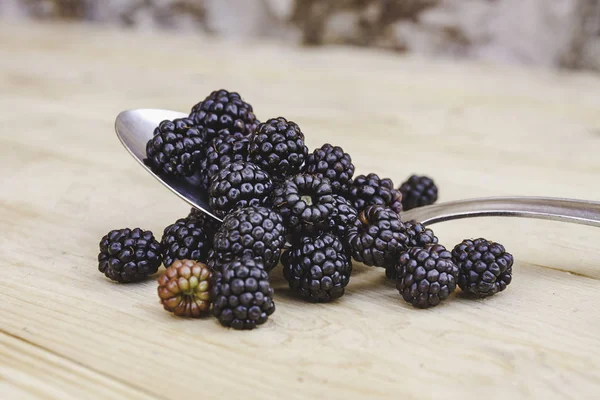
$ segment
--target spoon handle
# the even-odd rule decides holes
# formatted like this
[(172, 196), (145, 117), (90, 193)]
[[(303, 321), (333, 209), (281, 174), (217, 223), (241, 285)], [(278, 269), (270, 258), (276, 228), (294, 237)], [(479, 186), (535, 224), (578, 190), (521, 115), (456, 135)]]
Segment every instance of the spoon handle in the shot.
[(571, 199), (539, 197), (491, 197), (487, 198), (461, 200), (412, 209), (401, 214), (404, 221), (415, 220), (427, 225), (450, 220), (484, 216), (500, 216), (533, 218), (560, 221), (600, 227), (600, 202)]

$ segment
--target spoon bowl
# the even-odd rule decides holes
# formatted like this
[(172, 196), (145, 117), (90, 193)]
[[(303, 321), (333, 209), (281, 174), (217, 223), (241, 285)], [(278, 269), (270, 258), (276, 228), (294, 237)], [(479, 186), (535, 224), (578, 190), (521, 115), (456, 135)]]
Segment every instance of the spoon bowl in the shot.
[(164, 120), (171, 120), (188, 116), (187, 114), (170, 110), (154, 109), (136, 109), (121, 112), (117, 117), (115, 123), (115, 129), (118, 137), (123, 145), (145, 170), (156, 179), (175, 194), (195, 208), (200, 210), (218, 220), (222, 220), (216, 217), (209, 206), (208, 199), (208, 194), (200, 190), (196, 184), (198, 177), (193, 177), (181, 179), (176, 179), (166, 176), (157, 175), (143, 162), (146, 157), (146, 144), (153, 137), (154, 129)]

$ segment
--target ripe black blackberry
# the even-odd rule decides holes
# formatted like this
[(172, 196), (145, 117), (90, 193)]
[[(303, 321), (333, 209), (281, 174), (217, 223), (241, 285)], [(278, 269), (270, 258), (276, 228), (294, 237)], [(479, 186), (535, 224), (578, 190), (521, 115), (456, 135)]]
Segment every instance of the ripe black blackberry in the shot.
[(205, 144), (205, 137), (202, 131), (194, 127), (193, 121), (187, 118), (183, 118), (170, 121), (166, 120), (161, 122), (158, 127), (154, 130), (154, 137), (147, 142), (146, 149), (147, 157), (144, 162), (151, 167), (156, 173), (177, 177), (193, 175), (199, 167)]
[(316, 234), (323, 230), (327, 230), (329, 226), (329, 219), (334, 212), (335, 200), (332, 194), (332, 188), (327, 179), (305, 174), (299, 174), (275, 185), (272, 195), (272, 202), (273, 208), (281, 213), (285, 225), (289, 234), (296, 237)]
[(192, 260), (206, 262), (207, 256), (211, 246), (206, 233), (202, 228), (202, 223), (194, 219), (182, 218), (177, 220), (174, 224), (167, 226), (164, 230), (161, 241), (161, 245), (163, 250), (163, 261), (165, 266), (168, 267), (176, 260)]
[(213, 304), (213, 313), (222, 325), (239, 330), (246, 329), (252, 329), (261, 324), (265, 323), (270, 315), (275, 311), (275, 305), (273, 301), (273, 290), (270, 284), (268, 274), (260, 264), (249, 258), (245, 258), (241, 260), (235, 260), (223, 265), (219, 271), (213, 273), (212, 281), (211, 300)]
[(282, 117), (270, 119), (264, 123), (259, 124), (255, 133), (251, 136), (249, 150), (250, 156), (250, 160), (269, 173), (276, 180), (281, 180), (286, 178), (299, 172), (308, 154), (308, 149), (305, 145), (304, 140), (304, 135), (297, 124)]
[(466, 240), (455, 246), (452, 252), (453, 259), (459, 268), (458, 285), (464, 292), (475, 297), (481, 298), (491, 296), (506, 289), (512, 279), (512, 267), (514, 260), (512, 255), (506, 251), (503, 245), (481, 238), (473, 240)]
[(99, 271), (112, 280), (123, 283), (139, 281), (152, 274), (156, 273), (162, 261), (161, 246), (155, 239), (151, 231), (145, 231), (139, 228), (132, 229), (126, 228), (125, 229), (113, 230), (102, 238), (99, 244), (100, 251), (98, 257), (99, 262), (98, 267)]
[(356, 221), (352, 227), (348, 228), (347, 239), (353, 258), (358, 261), (370, 266), (386, 267), (396, 263), (398, 254), (407, 249), (409, 241), (405, 226), (400, 220), (399, 216), (392, 209), (377, 205), (372, 205), (360, 212)]
[(327, 302), (342, 296), (349, 281), (352, 269), (351, 260), (347, 255), (339, 238), (330, 233), (323, 233), (315, 237), (302, 237), (283, 253), (282, 260), (284, 267), (284, 276), (288, 282), (291, 290), (310, 302)]
[(268, 174), (257, 166), (251, 163), (243, 161), (239, 161), (228, 165), (224, 168), (213, 178), (209, 191), (209, 204), (212, 210), (217, 216), (222, 217), (226, 215), (232, 210), (237, 208), (262, 206), (268, 203), (269, 198), (272, 188), (272, 182)]
[(329, 221), (329, 228), (328, 230), (340, 238), (344, 244), (346, 236), (349, 227), (353, 226), (358, 217), (357, 211), (346, 198), (339, 195), (331, 195), (334, 199), (334, 208)]
[(214, 235), (217, 232), (221, 225), (221, 222), (212, 217), (205, 213), (197, 209), (192, 208), (187, 218), (187, 219), (196, 221), (198, 226), (203, 230), (207, 237), (209, 243), (212, 245)]
[(402, 204), (404, 210), (409, 210), (418, 207), (429, 205), (435, 203), (438, 197), (438, 189), (433, 180), (426, 176), (421, 176), (413, 175), (399, 187), (399, 190), (402, 194)]
[[(424, 225), (413, 220), (413, 221), (404, 222), (409, 240), (408, 246), (409, 248), (416, 247), (424, 247), (428, 244), (438, 244), (438, 238), (431, 229), (424, 226)], [(396, 280), (396, 269), (394, 265), (386, 266), (386, 278)]]
[(381, 179), (376, 173), (371, 173), (367, 175), (360, 175), (355, 178), (350, 188), (350, 197), (353, 201), (354, 207), (360, 212), (370, 205), (381, 205), (391, 209), (398, 214), (402, 211), (402, 195), (398, 190), (394, 189), (394, 185), (392, 180), (387, 178)]
[(228, 134), (238, 136), (246, 136), (251, 134), (256, 128), (258, 121), (255, 116), (251, 105), (243, 101), (238, 93), (222, 89), (213, 92), (205, 99), (197, 104), (193, 107), (189, 116), (199, 128), (204, 131), (208, 142), (219, 134)]
[(238, 209), (227, 215), (224, 219), (221, 227), (214, 237), (214, 252), (212, 266), (218, 265), (236, 258), (248, 257), (260, 260), (267, 271), (272, 270), (278, 263), (281, 251), (285, 244), (285, 230), (281, 215), (275, 211), (264, 207), (248, 207), (246, 208)]
[(405, 300), (417, 308), (427, 308), (435, 306), (445, 299), (455, 290), (458, 273), (458, 268), (452, 260), (451, 254), (444, 246), (437, 244), (430, 244), (423, 247), (414, 247), (401, 254), (399, 260), (396, 271), (397, 275), (396, 287)]
[(306, 172), (321, 177), (326, 177), (330, 182), (334, 193), (345, 195), (348, 191), (351, 183), (355, 168), (350, 155), (344, 152), (342, 148), (338, 146), (333, 146), (328, 143), (316, 149), (308, 156), (305, 167)]
[(204, 156), (201, 162), (200, 174), (201, 178), (201, 185), (207, 190), (210, 186), (211, 181), (218, 172), (232, 163), (239, 161), (246, 161), (248, 157), (248, 151), (249, 139), (246, 137), (237, 137), (233, 135), (219, 135), (212, 140), (210, 144), (206, 147)]

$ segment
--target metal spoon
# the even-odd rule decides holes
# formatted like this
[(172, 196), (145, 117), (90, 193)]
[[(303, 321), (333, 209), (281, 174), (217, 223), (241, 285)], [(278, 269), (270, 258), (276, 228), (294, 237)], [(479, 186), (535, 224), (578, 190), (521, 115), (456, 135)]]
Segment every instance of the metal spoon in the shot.
[[(568, 222), (600, 227), (600, 202), (570, 199), (539, 197), (492, 197), (490, 198), (470, 199), (444, 203), (414, 209), (402, 213), (402, 220), (416, 220), (426, 225), (455, 219), (486, 216), (503, 216), (533, 218)], [(174, 111), (155, 109), (138, 109), (121, 112), (116, 118), (115, 127), (117, 135), (124, 146), (143, 168), (174, 193), (194, 207), (220, 221), (212, 212), (209, 206), (207, 193), (200, 192), (194, 184), (194, 178), (177, 180), (157, 175), (142, 162), (146, 157), (146, 144), (153, 135), (154, 128), (163, 120), (186, 117), (187, 114)]]

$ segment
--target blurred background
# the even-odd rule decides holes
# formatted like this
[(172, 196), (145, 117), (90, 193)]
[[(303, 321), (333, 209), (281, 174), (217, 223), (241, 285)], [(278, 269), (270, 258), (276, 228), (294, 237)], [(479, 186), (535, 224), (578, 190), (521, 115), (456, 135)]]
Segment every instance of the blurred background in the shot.
[(241, 40), (267, 38), (283, 41), (292, 46), (324, 46), (335, 44), (380, 48), (399, 53), (410, 52), (430, 57), (477, 59), (495, 63), (539, 66), (600, 72), (600, 0), (0, 0), (0, 24), (2, 19), (27, 19), (45, 21), (85, 21), (92, 24), (147, 30), (194, 31), (199, 35), (224, 37)]

